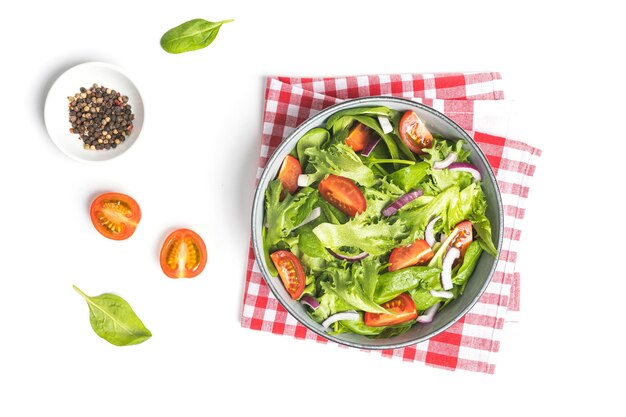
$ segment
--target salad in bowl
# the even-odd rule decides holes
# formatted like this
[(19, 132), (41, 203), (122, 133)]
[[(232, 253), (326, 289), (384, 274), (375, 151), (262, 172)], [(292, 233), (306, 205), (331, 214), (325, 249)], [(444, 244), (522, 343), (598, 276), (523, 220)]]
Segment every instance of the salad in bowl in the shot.
[(357, 100), (328, 109), (301, 126), (277, 150), (260, 181), (253, 213), (253, 243), (264, 278), (281, 303), (307, 327), (329, 339), (357, 347), (376, 348), (398, 347), (423, 340), (447, 328), (470, 308), (484, 290), (495, 268), (501, 236), (501, 202), (493, 174), (484, 156), (469, 136), (448, 118), (421, 104), (401, 99), (375, 98)]

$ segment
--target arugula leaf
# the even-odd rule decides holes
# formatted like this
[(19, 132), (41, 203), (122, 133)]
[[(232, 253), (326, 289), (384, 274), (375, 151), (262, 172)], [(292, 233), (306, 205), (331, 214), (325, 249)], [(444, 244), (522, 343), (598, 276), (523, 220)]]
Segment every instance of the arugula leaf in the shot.
[(402, 293), (413, 289), (419, 287), (426, 289), (441, 289), (440, 278), (441, 269), (427, 266), (414, 266), (383, 274), (379, 276), (377, 285), (374, 297), (374, 301), (379, 304), (386, 302), (396, 297)]
[(309, 163), (315, 167), (316, 171), (308, 175), (310, 184), (320, 180), (328, 174), (333, 174), (348, 178), (363, 186), (368, 187), (372, 186), (376, 183), (376, 179), (371, 169), (364, 164), (356, 153), (350, 147), (343, 144), (335, 144), (324, 150), (313, 148), (307, 148), (304, 153), (310, 157)]

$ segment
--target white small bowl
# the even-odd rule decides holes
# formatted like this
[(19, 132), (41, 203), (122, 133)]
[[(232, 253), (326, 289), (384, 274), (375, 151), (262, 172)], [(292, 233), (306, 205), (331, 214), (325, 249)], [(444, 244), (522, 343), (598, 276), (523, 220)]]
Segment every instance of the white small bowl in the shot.
[[(73, 67), (64, 72), (54, 83), (48, 92), (45, 104), (44, 115), (45, 123), (49, 136), (61, 151), (74, 160), (87, 163), (98, 163), (107, 161), (117, 157), (127, 151), (136, 141), (141, 131), (144, 118), (144, 108), (141, 96), (135, 85), (121, 69), (111, 64), (99, 62), (88, 62)], [(84, 143), (77, 134), (70, 133), (71, 125), (69, 121), (68, 98), (79, 92), (81, 87), (90, 88), (94, 83), (113, 89), (128, 97), (132, 112), (135, 116), (131, 132), (122, 143), (113, 149), (105, 150), (90, 150), (84, 149)]]

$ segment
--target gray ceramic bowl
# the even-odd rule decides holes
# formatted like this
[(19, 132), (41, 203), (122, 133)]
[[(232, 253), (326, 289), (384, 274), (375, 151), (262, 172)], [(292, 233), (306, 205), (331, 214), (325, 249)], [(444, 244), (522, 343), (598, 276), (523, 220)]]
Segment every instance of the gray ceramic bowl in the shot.
[(497, 249), (500, 250), (502, 243), (503, 215), (501, 199), (495, 176), (486, 158), (478, 146), (464, 130), (443, 114), (425, 105), (405, 99), (389, 97), (368, 97), (346, 101), (328, 108), (304, 122), (277, 148), (269, 160), (258, 184), (253, 204), (252, 217), (252, 237), (255, 256), (265, 281), (274, 295), (291, 315), (309, 329), (325, 338), (347, 346), (366, 349), (393, 349), (418, 343), (424, 341), (448, 328), (466, 314), (477, 301), (487, 287), (495, 270), (497, 261), (487, 253), (482, 255), (472, 276), (466, 286), (464, 293), (436, 315), (432, 323), (414, 325), (412, 329), (401, 335), (385, 339), (374, 339), (354, 334), (329, 335), (323, 327), (308, 316), (304, 306), (297, 301), (292, 300), (278, 277), (273, 277), (269, 274), (263, 253), (262, 234), (262, 227), (264, 215), (264, 194), (269, 182), (275, 178), (284, 158), (296, 145), (302, 135), (315, 127), (323, 127), (327, 119), (336, 112), (354, 107), (385, 106), (399, 111), (414, 110), (426, 124), (430, 131), (451, 140), (463, 139), (471, 152), (470, 162), (479, 168), (483, 176), (483, 187), (488, 203), (487, 216), (491, 223)]

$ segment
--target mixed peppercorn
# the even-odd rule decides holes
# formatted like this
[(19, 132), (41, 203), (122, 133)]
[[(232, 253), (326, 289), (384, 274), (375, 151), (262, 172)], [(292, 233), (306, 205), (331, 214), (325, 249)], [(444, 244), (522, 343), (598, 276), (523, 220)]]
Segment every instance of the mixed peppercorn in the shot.
[(80, 92), (68, 98), (69, 104), (69, 120), (71, 124), (70, 133), (77, 134), (84, 143), (84, 149), (98, 150), (115, 148), (122, 143), (131, 132), (133, 127), (134, 115), (128, 102), (128, 97), (123, 95), (119, 92), (106, 87), (95, 84), (90, 88), (80, 87)]

